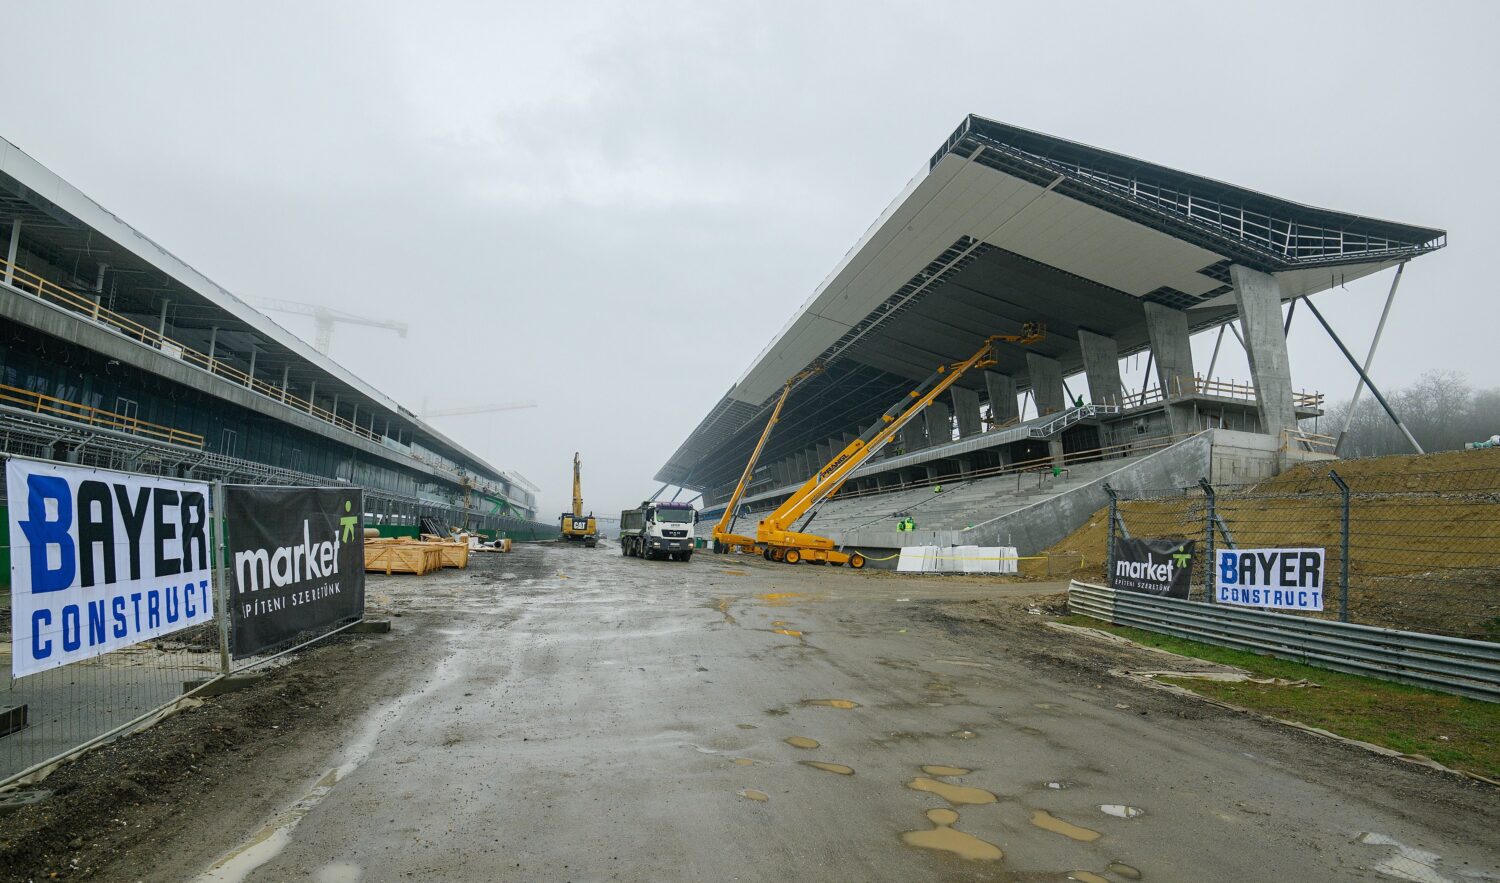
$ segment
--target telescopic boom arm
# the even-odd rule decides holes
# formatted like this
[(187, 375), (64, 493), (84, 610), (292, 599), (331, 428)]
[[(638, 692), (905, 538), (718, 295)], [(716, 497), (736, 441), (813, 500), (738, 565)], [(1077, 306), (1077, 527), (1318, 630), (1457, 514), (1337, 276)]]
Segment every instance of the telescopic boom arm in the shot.
[(730, 525), (760, 457), (778, 420), (783, 407), (792, 389), (803, 380), (824, 370), (821, 363), (816, 363), (786, 381), (782, 392), (773, 410), (718, 523), (713, 527), (712, 534), (716, 551), (730, 551), (732, 547), (739, 547), (747, 551), (754, 551), (755, 542), (753, 538), (735, 535), (730, 532)]
[(847, 446), (810, 478), (779, 507), (758, 524), (756, 541), (765, 546), (768, 558), (794, 563), (804, 559), (826, 560), (836, 564), (849, 563), (856, 567), (864, 565), (862, 556), (835, 551), (833, 541), (828, 538), (794, 531), (792, 527), (804, 514), (837, 491), (854, 471), (885, 445), (903, 426), (920, 413), (967, 371), (996, 364), (995, 345), (1003, 341), (1025, 345), (1044, 339), (1045, 329), (1038, 323), (1027, 323), (1021, 335), (997, 335), (989, 337), (975, 354), (962, 362), (941, 366), (906, 397), (886, 411), (877, 423)]

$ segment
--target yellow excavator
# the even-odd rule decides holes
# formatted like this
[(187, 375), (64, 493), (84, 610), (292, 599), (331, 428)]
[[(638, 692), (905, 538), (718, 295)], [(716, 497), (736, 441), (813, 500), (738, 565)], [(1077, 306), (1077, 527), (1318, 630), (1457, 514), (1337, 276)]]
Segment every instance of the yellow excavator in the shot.
[(748, 485), (759, 458), (766, 445), (791, 390), (803, 380), (824, 370), (822, 364), (818, 362), (787, 380), (759, 439), (729, 500), (719, 521), (712, 528), (713, 551), (720, 553), (739, 551), (747, 553), (755, 553), (761, 551), (753, 538), (732, 533), (732, 524), (738, 506)]
[(580, 542), (591, 549), (596, 546), (598, 541), (598, 532), (596, 519), (592, 514), (584, 515), (581, 490), (581, 462), (579, 453), (575, 452), (573, 463), (573, 491), (571, 512), (563, 512), (560, 516), (561, 535), (566, 542)]
[(796, 522), (837, 491), (855, 470), (883, 447), (904, 425), (921, 412), (968, 371), (995, 365), (995, 346), (1002, 341), (1027, 346), (1045, 338), (1045, 326), (1041, 323), (1025, 323), (1021, 335), (996, 335), (989, 337), (975, 354), (962, 362), (941, 366), (900, 402), (888, 409), (873, 427), (838, 453), (773, 512), (758, 523), (756, 541), (766, 559), (793, 564), (806, 561), (863, 568), (867, 560), (859, 553), (839, 550), (831, 539), (805, 532), (812, 515), (796, 530)]

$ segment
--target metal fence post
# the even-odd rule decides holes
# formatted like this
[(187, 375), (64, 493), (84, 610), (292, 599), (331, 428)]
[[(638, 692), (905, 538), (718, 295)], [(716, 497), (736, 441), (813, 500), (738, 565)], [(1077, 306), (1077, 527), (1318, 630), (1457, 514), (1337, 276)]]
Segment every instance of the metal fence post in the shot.
[(216, 588), (215, 597), (215, 615), (218, 632), (221, 676), (230, 675), (229, 619), (228, 598), (230, 589), (227, 580), (228, 569), (226, 560), (229, 548), (227, 533), (227, 520), (224, 501), (225, 496), (223, 482), (215, 482), (212, 488), (213, 504), (217, 529), (217, 561), (215, 571)]
[(1351, 497), (1350, 488), (1334, 469), (1329, 471), (1329, 478), (1338, 486), (1341, 497), (1341, 522), (1340, 583), (1339, 616), (1341, 622), (1349, 622), (1348, 588), (1350, 533)]
[(1206, 478), (1200, 478), (1198, 485), (1205, 495), (1205, 529), (1204, 572), (1205, 576), (1204, 587), (1204, 601), (1214, 604), (1215, 594), (1213, 590), (1214, 582), (1216, 495), (1212, 486)]
[(1118, 494), (1107, 482), (1102, 484), (1102, 488), (1108, 496), (1110, 501), (1109, 507), (1105, 581), (1107, 585), (1112, 585), (1113, 574), (1115, 569), (1116, 547), (1116, 527), (1118, 523)]

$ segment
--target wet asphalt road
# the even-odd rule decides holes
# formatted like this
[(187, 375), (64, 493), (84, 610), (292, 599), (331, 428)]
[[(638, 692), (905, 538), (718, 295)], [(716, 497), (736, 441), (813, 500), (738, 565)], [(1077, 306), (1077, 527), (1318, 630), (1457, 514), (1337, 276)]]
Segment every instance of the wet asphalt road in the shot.
[[(689, 564), (624, 559), (613, 544), (594, 550), (535, 546), (488, 560), (435, 592), (432, 582), (371, 580), (371, 596), (397, 607), (451, 611), (444, 627), (413, 636), (433, 663), (402, 698), (350, 724), (349, 739), (321, 778), (260, 832), (221, 832), (233, 857), (211, 879), (288, 880), (1065, 880), (1237, 880), (1454, 879), (1493, 869), (1495, 843), (1441, 823), (1442, 807), (1412, 807), (1409, 795), (1383, 791), (1380, 769), (1346, 749), (1338, 757), (1257, 724), (1140, 713), (1112, 686), (1053, 676), (996, 636), (930, 615), (929, 599), (1036, 590), (719, 558), (702, 552)], [(1118, 805), (1143, 811), (1128, 819), (1100, 810)]]

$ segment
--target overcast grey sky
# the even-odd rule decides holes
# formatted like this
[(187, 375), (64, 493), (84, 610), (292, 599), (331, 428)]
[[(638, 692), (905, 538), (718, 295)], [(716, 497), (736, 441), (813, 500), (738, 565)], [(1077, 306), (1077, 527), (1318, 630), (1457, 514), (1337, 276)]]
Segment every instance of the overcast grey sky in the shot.
[[(4, 1), (0, 134), (235, 293), (304, 300), (411, 322), (409, 339), (349, 326), (335, 332), (334, 357), (412, 408), (535, 398), (542, 408), (441, 420), (441, 428), (500, 467), (518, 469), (542, 487), (544, 518), (567, 504), (571, 452), (583, 451), (589, 507), (613, 513), (654, 489), (650, 477), (963, 117), (971, 112), (1320, 206), (1449, 230), (1450, 247), (1410, 265), (1375, 379), (1399, 387), (1431, 367), (1460, 370), (1479, 386), (1496, 386), (1497, 305), (1487, 264), (1500, 241), (1496, 179), (1499, 3), (1052, 3), (712, 3), (32, 2)], [(1295, 384), (1347, 399), (1355, 377), (1316, 325), (1298, 321), (1290, 337)], [(1334, 326), (1362, 353), (1375, 324), (1389, 273), (1317, 297)], [(1247, 379), (1242, 355), (1227, 353), (1216, 374)], [(311, 322), (279, 315), (276, 320), (310, 340)]]

